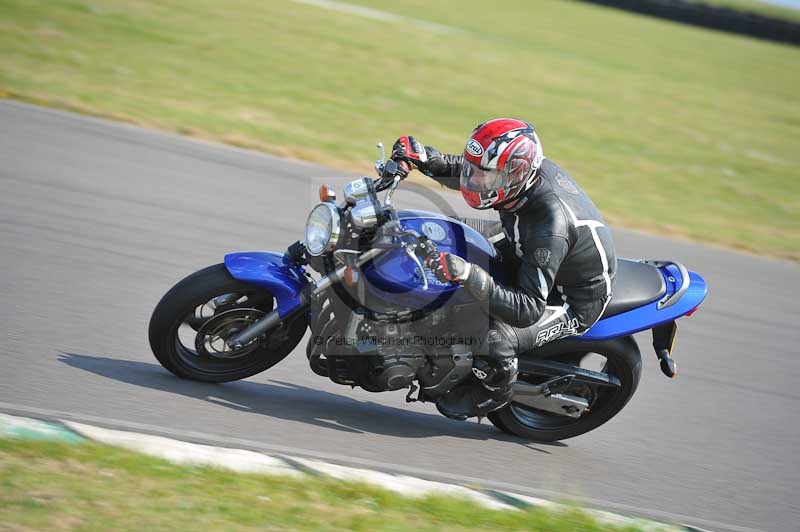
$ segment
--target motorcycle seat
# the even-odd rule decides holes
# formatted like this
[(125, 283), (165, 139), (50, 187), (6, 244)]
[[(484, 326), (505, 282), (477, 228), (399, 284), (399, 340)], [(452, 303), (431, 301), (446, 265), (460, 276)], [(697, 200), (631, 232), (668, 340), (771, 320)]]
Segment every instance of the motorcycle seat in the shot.
[(611, 300), (602, 316), (604, 319), (645, 305), (661, 298), (666, 292), (666, 284), (660, 270), (653, 265), (626, 259), (618, 259), (614, 287)]

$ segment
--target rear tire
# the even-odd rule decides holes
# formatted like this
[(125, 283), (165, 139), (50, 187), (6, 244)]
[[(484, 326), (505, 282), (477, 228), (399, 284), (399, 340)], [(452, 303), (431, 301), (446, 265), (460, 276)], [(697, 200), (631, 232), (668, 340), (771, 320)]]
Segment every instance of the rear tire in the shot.
[[(234, 279), (223, 264), (217, 264), (194, 273), (183, 279), (165, 294), (154, 310), (149, 324), (149, 338), (152, 351), (162, 366), (178, 377), (205, 382), (225, 382), (243, 379), (266, 370), (287, 356), (303, 337), (307, 324), (305, 315), (299, 314), (287, 320), (238, 351), (213, 350), (209, 347), (224, 346), (225, 338), (271, 310), (274, 304), (274, 296), (263, 288)], [(202, 337), (203, 333), (210, 325), (212, 336)], [(202, 309), (213, 309), (213, 315), (204, 316)], [(232, 317), (225, 320), (223, 313)]]
[[(567, 439), (589, 432), (606, 422), (618, 413), (628, 402), (636, 391), (641, 375), (641, 355), (634, 339), (630, 336), (599, 342), (590, 342), (582, 343), (582, 352), (599, 354), (606, 358), (605, 372), (620, 378), (620, 388), (600, 387), (588, 413), (577, 419), (553, 414), (549, 414), (512, 402), (499, 410), (489, 413), (487, 417), (495, 426), (507, 433), (533, 441), (549, 442)], [(557, 359), (561, 356), (569, 356), (575, 352), (571, 350), (560, 353), (550, 353), (544, 358)], [(525, 375), (520, 373), (520, 379), (525, 381)], [(569, 346), (574, 348), (576, 341)]]

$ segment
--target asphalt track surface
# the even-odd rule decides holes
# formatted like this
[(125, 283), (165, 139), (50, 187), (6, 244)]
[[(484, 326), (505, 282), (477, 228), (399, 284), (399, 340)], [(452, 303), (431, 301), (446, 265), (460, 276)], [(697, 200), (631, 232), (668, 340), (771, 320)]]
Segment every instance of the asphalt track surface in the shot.
[[(799, 269), (798, 265), (620, 230), (614, 233), (621, 256), (678, 260), (707, 277), (711, 296), (693, 317), (683, 320), (675, 349), (681, 375), (674, 382), (662, 377), (647, 336), (638, 336), (644, 359), (643, 378), (635, 398), (615, 419), (588, 435), (551, 445), (529, 443), (503, 435), (487, 422), (456, 422), (439, 416), (432, 405), (405, 404), (402, 392), (377, 394), (338, 386), (308, 370), (303, 345), (270, 371), (245, 381), (214, 386), (178, 380), (160, 367), (150, 353), (146, 331), (151, 311), (162, 294), (182, 276), (220, 260), (227, 251), (250, 249), (282, 250), (299, 236), (321, 179), (340, 185), (352, 177), (316, 166), (0, 100), (0, 323), (4, 334), (0, 349), (0, 411), (46, 417), (53, 416), (219, 444), (285, 452), (447, 480), (474, 482), (541, 496), (580, 499), (591, 505), (679, 521), (714, 530), (797, 530), (800, 517), (800, 468), (798, 461), (800, 396)], [(433, 209), (424, 196), (408, 185), (395, 196), (397, 205)], [(441, 193), (460, 212), (467, 212), (455, 194)], [(371, 147), (365, 145), (365, 161), (375, 157)]]

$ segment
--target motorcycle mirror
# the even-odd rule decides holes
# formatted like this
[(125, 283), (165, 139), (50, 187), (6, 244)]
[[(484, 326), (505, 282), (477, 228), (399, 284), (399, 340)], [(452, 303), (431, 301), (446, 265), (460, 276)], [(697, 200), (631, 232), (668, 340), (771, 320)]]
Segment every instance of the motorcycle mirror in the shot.
[(385, 155), (385, 151), (384, 146), (382, 142), (378, 141), (376, 146), (380, 151), (380, 159), (375, 162), (375, 170), (379, 177), (381, 177), (384, 175)]

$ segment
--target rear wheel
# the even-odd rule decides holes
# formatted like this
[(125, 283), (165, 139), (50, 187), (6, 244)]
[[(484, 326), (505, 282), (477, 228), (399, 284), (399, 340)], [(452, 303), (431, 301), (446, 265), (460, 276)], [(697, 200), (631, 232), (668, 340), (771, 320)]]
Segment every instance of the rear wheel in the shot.
[[(549, 353), (543, 358), (601, 372), (618, 378), (621, 385), (617, 387), (602, 386), (574, 381), (562, 394), (580, 398), (588, 403), (588, 408), (580, 417), (575, 418), (535, 408), (514, 400), (504, 407), (487, 415), (489, 420), (496, 426), (507, 433), (535, 441), (547, 442), (566, 439), (583, 434), (596, 428), (616, 415), (629, 401), (637, 388), (641, 372), (641, 355), (632, 336), (600, 342), (589, 342), (582, 344), (580, 350), (574, 349), (580, 342), (571, 342), (569, 351)], [(550, 377), (521, 372), (518, 380), (538, 385)]]
[(222, 263), (193, 273), (175, 285), (161, 300), (156, 307), (150, 320), (149, 337), (152, 351), (161, 364), (172, 373), (183, 378), (208, 382), (224, 382), (242, 379), (266, 370), (287, 356), (301, 340), (307, 325), (305, 315), (295, 316), (239, 349), (232, 349), (226, 345), (227, 338), (262, 317), (273, 309), (275, 297), (263, 288), (241, 282), (232, 277)]

